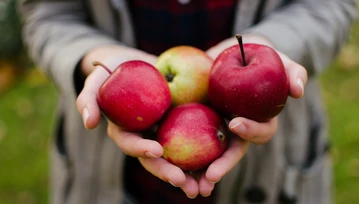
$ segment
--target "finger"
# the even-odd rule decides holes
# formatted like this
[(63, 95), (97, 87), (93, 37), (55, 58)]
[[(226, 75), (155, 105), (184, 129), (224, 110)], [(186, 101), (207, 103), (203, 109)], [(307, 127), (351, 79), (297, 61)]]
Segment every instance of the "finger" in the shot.
[(240, 137), (245, 140), (247, 140), (256, 144), (264, 144), (268, 142), (276, 132), (278, 124), (277, 117), (272, 118), (272, 119), (267, 122), (261, 123), (255, 121), (240, 117), (238, 117), (231, 120), (228, 126), (231, 131)]
[(124, 153), (130, 156), (135, 157), (140, 157), (157, 158), (161, 157), (163, 153), (163, 149), (161, 145), (156, 141), (148, 139), (143, 139), (141, 135), (136, 133), (124, 131), (118, 126), (114, 124), (109, 121), (108, 126), (108, 133), (111, 139), (115, 141), (115, 142)]
[(202, 173), (202, 174), (199, 181), (199, 192), (203, 197), (207, 197), (210, 196), (215, 186), (215, 183), (210, 182), (206, 177), (205, 173)]
[(285, 55), (279, 52), (278, 52), (281, 58), (283, 63), (286, 70), (290, 85), (290, 96), (294, 98), (301, 98), (304, 94), (304, 87), (307, 81), (307, 72), (305, 68), (299, 64), (295, 62)]
[(227, 173), (236, 165), (245, 154), (247, 151), (249, 146), (249, 142), (235, 136), (234, 135), (229, 146), (226, 151), (222, 154), (222, 156), (215, 160), (208, 168), (205, 175), (208, 181), (212, 183), (216, 183)]
[[(96, 98), (97, 93), (100, 87), (103, 83), (109, 76), (109, 74), (104, 68), (100, 66), (96, 66), (96, 68), (90, 73), (86, 79), (83, 90), (82, 90), (77, 99), (76, 103), (78, 110), (81, 114), (84, 122), (84, 126), (89, 129), (95, 128), (98, 124), (100, 120), (101, 116), (100, 108), (98, 106)], [(118, 65), (125, 60), (119, 58), (121, 57), (111, 56), (103, 60), (102, 63), (108, 68), (112, 71), (116, 69)]]
[(96, 96), (99, 89), (99, 88), (105, 80), (109, 75), (103, 68), (96, 68), (87, 78), (85, 82), (83, 90), (82, 90), (77, 99), (76, 104), (78, 110), (82, 116), (85, 128), (91, 129), (95, 128), (98, 124), (100, 122), (101, 114), (100, 110), (98, 106)]
[(231, 38), (229, 38), (225, 40), (224, 40), (216, 45), (212, 47), (206, 51), (207, 55), (213, 59), (214, 60), (216, 59), (218, 55), (226, 49), (234, 45), (238, 44), (238, 43), (235, 37)]
[(169, 163), (169, 162), (162, 158), (154, 159), (153, 159), (141, 157), (138, 158), (143, 167), (149, 172), (160, 179), (164, 181), (169, 183), (174, 186), (177, 187), (185, 185), (186, 179), (186, 177), (183, 171), (178, 167), (174, 165)]
[(194, 177), (187, 173), (185, 174), (186, 178), (185, 182), (180, 187), (186, 195), (188, 198), (193, 199), (197, 197), (199, 193), (199, 190), (198, 183)]

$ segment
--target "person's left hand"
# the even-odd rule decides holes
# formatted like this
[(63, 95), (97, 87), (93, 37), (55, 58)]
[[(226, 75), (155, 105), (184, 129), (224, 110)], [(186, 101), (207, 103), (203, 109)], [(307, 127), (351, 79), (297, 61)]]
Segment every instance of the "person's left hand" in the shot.
[[(229, 146), (222, 156), (217, 159), (204, 171), (195, 175), (186, 173), (186, 179), (184, 184), (180, 186), (187, 195), (188, 197), (193, 198), (200, 194), (205, 197), (210, 195), (213, 190), (216, 183), (238, 163), (247, 152), (250, 142), (258, 145), (267, 143), (272, 138), (276, 131), (278, 118), (276, 116), (267, 122), (261, 123), (241, 117), (237, 117), (228, 122), (228, 128), (234, 133), (230, 139), (230, 143)], [(277, 51), (283, 62), (290, 82), (290, 91), (289, 96), (296, 98), (301, 98), (304, 93), (304, 86), (307, 81), (307, 73), (305, 68), (293, 61), (284, 54), (278, 51)], [(213, 47), (207, 50), (207, 54), (214, 59), (225, 49), (238, 43), (234, 36), (233, 38), (225, 40)], [(273, 47), (271, 43), (263, 37), (254, 35), (244, 35), (243, 37), (244, 43), (252, 42), (253, 43), (263, 44), (268, 46)], [(154, 165), (147, 165), (149, 171), (154, 172), (162, 164), (167, 162), (161, 158), (151, 164)], [(177, 167), (167, 163), (167, 168), (162, 168), (158, 171), (172, 171), (170, 170)], [(147, 158), (140, 158), (141, 163), (147, 163), (151, 160)]]

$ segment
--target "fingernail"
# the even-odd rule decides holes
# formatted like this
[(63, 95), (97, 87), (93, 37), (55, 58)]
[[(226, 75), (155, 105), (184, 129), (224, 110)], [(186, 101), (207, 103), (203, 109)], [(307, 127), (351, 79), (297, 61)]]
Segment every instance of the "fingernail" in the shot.
[(208, 195), (201, 195), (204, 197), (209, 197), (211, 195), (211, 191)]
[(187, 195), (187, 197), (191, 199), (195, 199), (197, 197), (195, 196), (191, 196)]
[(150, 152), (148, 150), (146, 153), (145, 151), (145, 156), (151, 158), (159, 158), (157, 157)]
[(170, 183), (172, 186), (177, 187), (179, 187), (175, 185), (170, 181), (167, 182)]
[(301, 78), (298, 78), (297, 81), (297, 83), (300, 87), (302, 91), (302, 96), (304, 93), (304, 84)]
[(88, 129), (86, 124), (87, 120), (89, 117), (89, 112), (87, 108), (84, 108), (82, 112), (83, 120), (83, 121), (85, 128), (87, 128)]
[(219, 180), (214, 182), (213, 181), (209, 181), (210, 183), (215, 184), (218, 182), (219, 182)]
[(230, 129), (235, 132), (235, 133), (240, 134), (244, 133), (246, 131), (246, 127), (245, 126), (242, 122), (238, 122), (238, 123), (233, 124), (235, 125), (230, 126)]

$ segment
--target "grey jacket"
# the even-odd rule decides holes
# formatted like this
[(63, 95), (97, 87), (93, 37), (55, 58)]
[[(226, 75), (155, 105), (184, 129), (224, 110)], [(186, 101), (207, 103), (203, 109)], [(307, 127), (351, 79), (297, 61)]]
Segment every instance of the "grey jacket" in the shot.
[[(307, 68), (309, 76), (304, 98), (296, 100), (290, 98), (284, 110), (280, 115), (278, 131), (271, 141), (261, 146), (251, 145), (247, 154), (216, 186), (219, 192), (218, 203), (280, 203), (296, 200), (304, 204), (329, 204), (332, 199), (331, 164), (327, 152), (328, 147), (325, 116), (315, 76), (327, 67), (347, 39), (351, 23), (356, 15), (356, 0), (267, 0), (261, 13), (262, 19), (258, 24), (253, 25), (260, 0), (241, 0), (236, 11), (233, 34), (252, 32), (266, 36), (273, 42), (276, 48)], [(119, 203), (127, 200), (123, 190), (122, 175), (124, 154), (106, 135), (106, 122), (102, 121), (99, 127), (94, 130), (86, 130), (83, 126), (82, 119), (76, 108), (75, 103), (77, 95), (74, 86), (74, 69), (86, 52), (96, 47), (106, 44), (120, 43), (129, 46), (135, 46), (134, 35), (130, 17), (125, 0), (49, 0), (45, 1), (25, 0), (21, 5), (21, 10), (25, 20), (24, 37), (32, 57), (57, 86), (61, 95), (59, 113), (59, 124), (52, 154), (51, 202), (56, 204), (65, 203), (81, 204), (98, 203)]]

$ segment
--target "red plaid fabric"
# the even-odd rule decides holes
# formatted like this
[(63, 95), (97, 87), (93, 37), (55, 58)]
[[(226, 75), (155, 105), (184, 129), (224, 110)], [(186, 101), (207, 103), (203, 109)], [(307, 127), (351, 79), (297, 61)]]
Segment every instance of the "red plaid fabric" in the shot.
[[(158, 55), (170, 48), (177, 45), (190, 45), (205, 50), (225, 39), (231, 37), (235, 6), (237, 2), (236, 0), (193, 0), (187, 4), (182, 4), (175, 0), (161, 1), (163, 0), (128, 0), (134, 22), (135, 29), (138, 48), (152, 54)], [(211, 196), (206, 198), (199, 196), (195, 199), (191, 199), (187, 198), (180, 188), (176, 188), (169, 184), (162, 181), (145, 170), (136, 158), (128, 157), (127, 156), (124, 175), (126, 192), (139, 203), (170, 204), (199, 203), (201, 204), (214, 203), (216, 192), (212, 192)]]
[(158, 55), (164, 51), (176, 45), (190, 45), (205, 50), (213, 46), (224, 39), (231, 36), (236, 0), (193, 0), (189, 3), (184, 5), (180, 4), (177, 0), (169, 0), (165, 1), (159, 0), (130, 0), (128, 1), (134, 21), (137, 43), (139, 48), (150, 53)]

